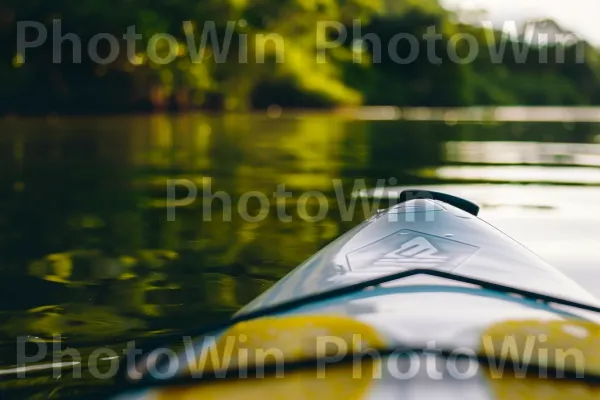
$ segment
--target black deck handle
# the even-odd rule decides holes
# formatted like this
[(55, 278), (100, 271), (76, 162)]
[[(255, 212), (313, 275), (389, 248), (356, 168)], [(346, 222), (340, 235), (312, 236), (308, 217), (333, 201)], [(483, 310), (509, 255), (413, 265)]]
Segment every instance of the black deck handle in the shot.
[(479, 212), (480, 208), (477, 204), (462, 198), (450, 195), (445, 193), (420, 189), (408, 189), (401, 192), (399, 196), (399, 202), (402, 203), (409, 200), (422, 199), (426, 199), (437, 200), (458, 208), (472, 215), (477, 216)]

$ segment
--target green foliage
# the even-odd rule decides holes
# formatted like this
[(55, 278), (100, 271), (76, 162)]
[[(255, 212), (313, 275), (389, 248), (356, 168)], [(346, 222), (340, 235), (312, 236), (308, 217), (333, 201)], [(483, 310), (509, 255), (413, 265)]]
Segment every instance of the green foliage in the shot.
[[(492, 39), (500, 42), (502, 33), (457, 23), (453, 14), (442, 8), (437, 0), (235, 0), (191, 2), (187, 0), (77, 1), (54, 1), (25, 0), (11, 2), (0, 11), (4, 24), (0, 26), (2, 92), (0, 96), (0, 112), (67, 113), (204, 108), (222, 110), (246, 110), (275, 104), (285, 107), (325, 107), (367, 105), (427, 106), (600, 104), (600, 53), (589, 45), (581, 43), (563, 48), (554, 46), (543, 48), (532, 46), (522, 63), (510, 40), (500, 63), (494, 60)], [(17, 52), (17, 21), (39, 21), (46, 27), (49, 39), (44, 46), (27, 50), (25, 61)], [(90, 57), (86, 47), (97, 33), (107, 33), (120, 38), (118, 56), (113, 62), (101, 66)], [(464, 57), (470, 52), (465, 40), (456, 40), (458, 34), (468, 34), (477, 38), (478, 52), (473, 62), (462, 64), (450, 59), (449, 48)], [(381, 42), (382, 54), (380, 60), (371, 42), (361, 51), (357, 46), (354, 26), (358, 21), (362, 35), (375, 34)], [(83, 55), (80, 63), (73, 62), (73, 46), (67, 39), (58, 49), (52, 38), (74, 32), (81, 41)], [(335, 41), (340, 26), (344, 26), (347, 34), (343, 46), (327, 49), (325, 62), (319, 62), (318, 44), (326, 39)], [(390, 52), (405, 58), (414, 47), (405, 40), (393, 41), (398, 34), (409, 34), (418, 39), (418, 55), (409, 63), (398, 63)], [(443, 36), (435, 42), (435, 53), (440, 58), (434, 62), (429, 58), (428, 42), (422, 37), (432, 28)], [(142, 37), (135, 42), (135, 54), (129, 54), (125, 37), (130, 28)], [(97, 50), (102, 59), (111, 53), (105, 40)], [(577, 62), (578, 50), (585, 46), (583, 62)], [(158, 38), (156, 34), (171, 35), (173, 43)], [(62, 63), (52, 62), (58, 50), (62, 53)], [(61, 23), (60, 32), (53, 32), (55, 19)], [(550, 55), (547, 62), (542, 61), (545, 51)], [(564, 51), (564, 63), (556, 57)], [(323, 24), (329, 24), (329, 30), (323, 31)]]

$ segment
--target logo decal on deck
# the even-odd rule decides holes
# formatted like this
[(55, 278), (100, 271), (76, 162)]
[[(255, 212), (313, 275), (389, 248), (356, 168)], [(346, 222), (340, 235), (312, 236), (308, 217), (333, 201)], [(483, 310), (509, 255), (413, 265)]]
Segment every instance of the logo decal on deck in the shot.
[(445, 262), (449, 256), (437, 255), (440, 251), (430, 242), (422, 236), (418, 236), (405, 243), (398, 249), (390, 252), (381, 258), (374, 261), (373, 265), (378, 266), (401, 266), (431, 268)]
[(478, 247), (446, 238), (426, 234), (409, 230), (403, 230), (347, 254), (347, 259), (350, 269), (347, 273), (368, 273), (393, 272), (406, 269), (417, 268), (434, 268), (449, 271), (453, 270), (465, 261), (478, 250)]

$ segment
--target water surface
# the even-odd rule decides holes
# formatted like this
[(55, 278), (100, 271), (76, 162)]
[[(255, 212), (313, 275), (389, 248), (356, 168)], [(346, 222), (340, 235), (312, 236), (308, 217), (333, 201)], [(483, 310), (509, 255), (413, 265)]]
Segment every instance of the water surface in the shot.
[[(0, 121), (0, 200), (3, 211), (0, 223), (0, 322), (1, 368), (12, 368), (16, 362), (16, 338), (25, 336), (47, 341), (59, 334), (64, 342), (107, 343), (174, 332), (225, 319), (320, 248), (367, 217), (359, 201), (351, 212), (352, 191), (363, 188), (424, 185), (464, 196), (482, 204), (482, 216), (572, 276), (596, 294), (600, 294), (600, 172), (599, 123), (486, 122), (370, 120), (318, 114), (300, 117), (169, 115), (90, 118), (13, 119)], [(7, 379), (0, 383), (5, 397), (61, 397), (82, 383), (107, 384), (90, 378), (52, 377), (42, 373), (26, 379)], [(197, 198), (176, 210), (172, 219), (166, 209), (168, 181), (180, 178), (176, 198), (186, 198), (190, 185), (197, 188)], [(282, 209), (273, 193), (283, 186), (289, 194)], [(207, 193), (219, 193), (216, 199), (206, 202)]]

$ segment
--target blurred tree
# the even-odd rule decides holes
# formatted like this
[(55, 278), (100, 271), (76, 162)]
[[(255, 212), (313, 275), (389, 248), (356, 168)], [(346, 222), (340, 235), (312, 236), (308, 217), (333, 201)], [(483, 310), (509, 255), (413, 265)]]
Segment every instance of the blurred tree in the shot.
[[(203, 108), (222, 110), (244, 110), (269, 107), (274, 104), (285, 107), (328, 107), (342, 105), (448, 106), (506, 104), (555, 105), (600, 104), (599, 51), (580, 41), (542, 43), (508, 40), (503, 57), (494, 57), (503, 34), (462, 23), (435, 0), (256, 0), (235, 0), (192, 2), (188, 0), (78, 1), (12, 0), (0, 7), (0, 77), (3, 89), (0, 95), (0, 112), (68, 113)], [(318, 62), (318, 42), (324, 39), (334, 40), (341, 34), (345, 45), (328, 49), (324, 62)], [(45, 30), (47, 39), (43, 45), (18, 53), (17, 41), (35, 41), (40, 30)], [(371, 41), (359, 42), (354, 29), (359, 22), (362, 36), (373, 33), (381, 43), (381, 58)], [(466, 33), (478, 39), (474, 59), (457, 63), (455, 53), (465, 61), (474, 45), (463, 38)], [(557, 33), (566, 33), (554, 20), (535, 23)], [(433, 41), (424, 37), (431, 29), (442, 37)], [(416, 41), (398, 40), (398, 34), (411, 35)], [(23, 30), (25, 21), (43, 24)], [(110, 44), (108, 34), (117, 39)], [(96, 58), (111, 61), (100, 64)]]

